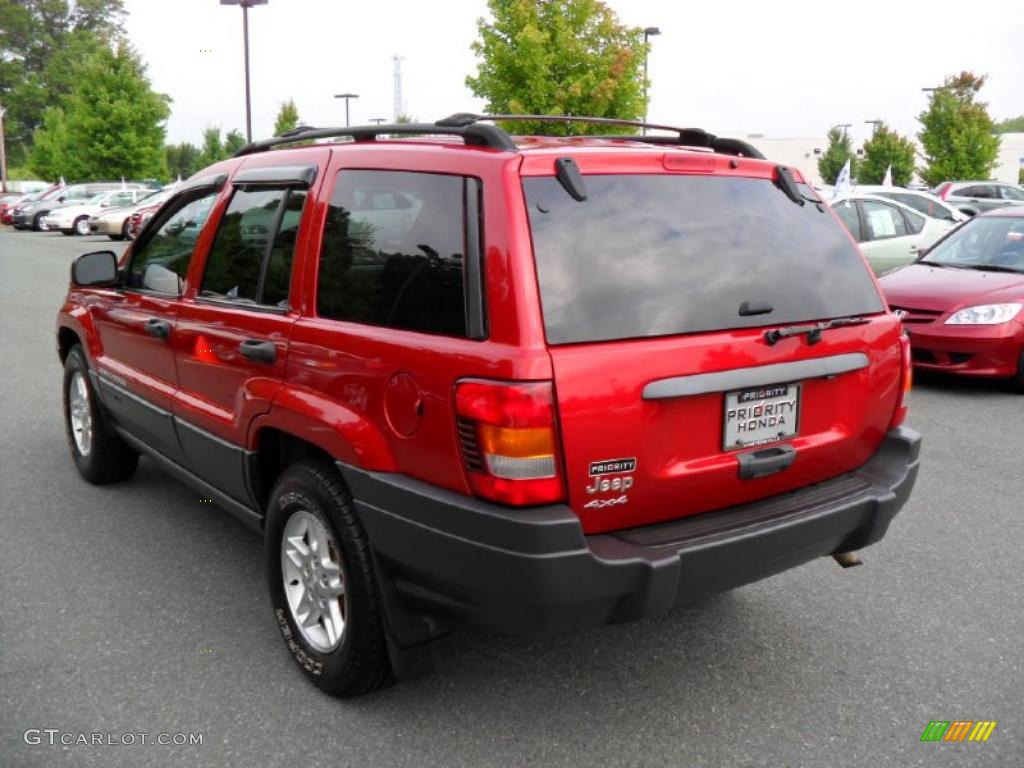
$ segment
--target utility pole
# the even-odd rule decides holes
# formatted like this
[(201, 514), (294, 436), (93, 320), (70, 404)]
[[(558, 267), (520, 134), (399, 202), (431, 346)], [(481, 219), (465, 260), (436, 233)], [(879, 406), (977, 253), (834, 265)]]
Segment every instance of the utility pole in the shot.
[(4, 119), (5, 109), (0, 105), (0, 193), (7, 193), (7, 170), (5, 148)]
[[(644, 77), (643, 86), (644, 114), (644, 121), (646, 124), (648, 115), (647, 93), (648, 71), (648, 53), (649, 37), (661, 35), (660, 28), (651, 26), (653, 27), (647, 27), (643, 30), (645, 47), (644, 56), (644, 66), (643, 73)], [(642, 135), (646, 135), (647, 130), (646, 125), (642, 127)]]
[(399, 120), (399, 118), (403, 113), (403, 106), (401, 62), (404, 58), (396, 53), (393, 57), (394, 67), (394, 113), (393, 117), (396, 124)]

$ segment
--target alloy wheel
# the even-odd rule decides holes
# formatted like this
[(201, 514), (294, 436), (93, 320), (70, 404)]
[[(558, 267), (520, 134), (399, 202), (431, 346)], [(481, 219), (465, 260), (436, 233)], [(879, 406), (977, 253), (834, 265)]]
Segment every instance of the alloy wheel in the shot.
[(93, 438), (93, 425), (88, 388), (84, 376), (81, 371), (76, 371), (69, 380), (68, 389), (68, 407), (72, 433), (76, 448), (81, 456), (86, 457), (91, 453)]
[(285, 593), (292, 619), (306, 641), (319, 652), (328, 653), (339, 647), (343, 639), (346, 620), (346, 591), (339, 549), (325, 525), (309, 511), (297, 510), (287, 521), (281, 539), (281, 562)]

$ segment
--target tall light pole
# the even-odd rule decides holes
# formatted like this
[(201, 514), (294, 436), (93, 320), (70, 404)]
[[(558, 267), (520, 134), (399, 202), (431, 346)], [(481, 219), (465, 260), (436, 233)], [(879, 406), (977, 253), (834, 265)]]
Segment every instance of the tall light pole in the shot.
[(5, 149), (4, 118), (6, 110), (0, 105), (0, 193), (7, 193), (7, 171)]
[(386, 118), (372, 118), (368, 121), (370, 122), (379, 125), (386, 122)]
[[(643, 89), (644, 109), (644, 121), (646, 124), (648, 115), (647, 96), (648, 68), (648, 54), (649, 50), (648, 46), (650, 37), (661, 35), (660, 28), (651, 26), (653, 27), (647, 27), (643, 30), (645, 47), (644, 56), (644, 67), (643, 71), (644, 77)], [(642, 126), (642, 135), (646, 135), (647, 131), (646, 126)]]
[(221, 5), (241, 5), (243, 12), (243, 26), (244, 48), (245, 74), (246, 116), (246, 134), (248, 143), (252, 141), (251, 114), (250, 76), (249, 53), (248, 16), (248, 9), (254, 6), (267, 4), (269, 0), (220, 0)]
[(358, 94), (352, 93), (344, 93), (340, 94), (335, 94), (335, 98), (340, 98), (345, 100), (345, 124), (347, 128), (350, 125), (349, 112), (349, 104), (351, 99), (358, 98)]
[(879, 125), (883, 124), (884, 121), (880, 119), (876, 119), (872, 120), (866, 120), (864, 124), (870, 124), (873, 126), (872, 135), (873, 135), (877, 132)]

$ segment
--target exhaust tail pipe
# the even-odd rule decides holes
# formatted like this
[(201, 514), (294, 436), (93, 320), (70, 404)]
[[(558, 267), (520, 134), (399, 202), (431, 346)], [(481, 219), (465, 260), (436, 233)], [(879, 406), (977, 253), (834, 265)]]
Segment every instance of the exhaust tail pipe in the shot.
[(849, 551), (851, 552), (842, 552), (834, 553), (833, 556), (837, 563), (844, 568), (848, 568), (856, 566), (862, 565), (863, 563), (855, 552)]

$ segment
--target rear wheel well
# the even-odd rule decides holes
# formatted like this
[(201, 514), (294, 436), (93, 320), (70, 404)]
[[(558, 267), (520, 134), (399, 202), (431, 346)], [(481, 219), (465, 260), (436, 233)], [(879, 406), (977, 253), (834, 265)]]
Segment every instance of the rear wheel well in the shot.
[(64, 363), (72, 347), (76, 344), (80, 344), (81, 340), (75, 332), (67, 328), (62, 327), (58, 331), (58, 347), (60, 362)]
[(334, 459), (328, 452), (316, 445), (284, 431), (268, 427), (259, 430), (256, 437), (255, 477), (253, 479), (253, 491), (262, 512), (265, 510), (270, 492), (283, 472), (294, 463), (307, 459), (321, 458), (333, 463)]

